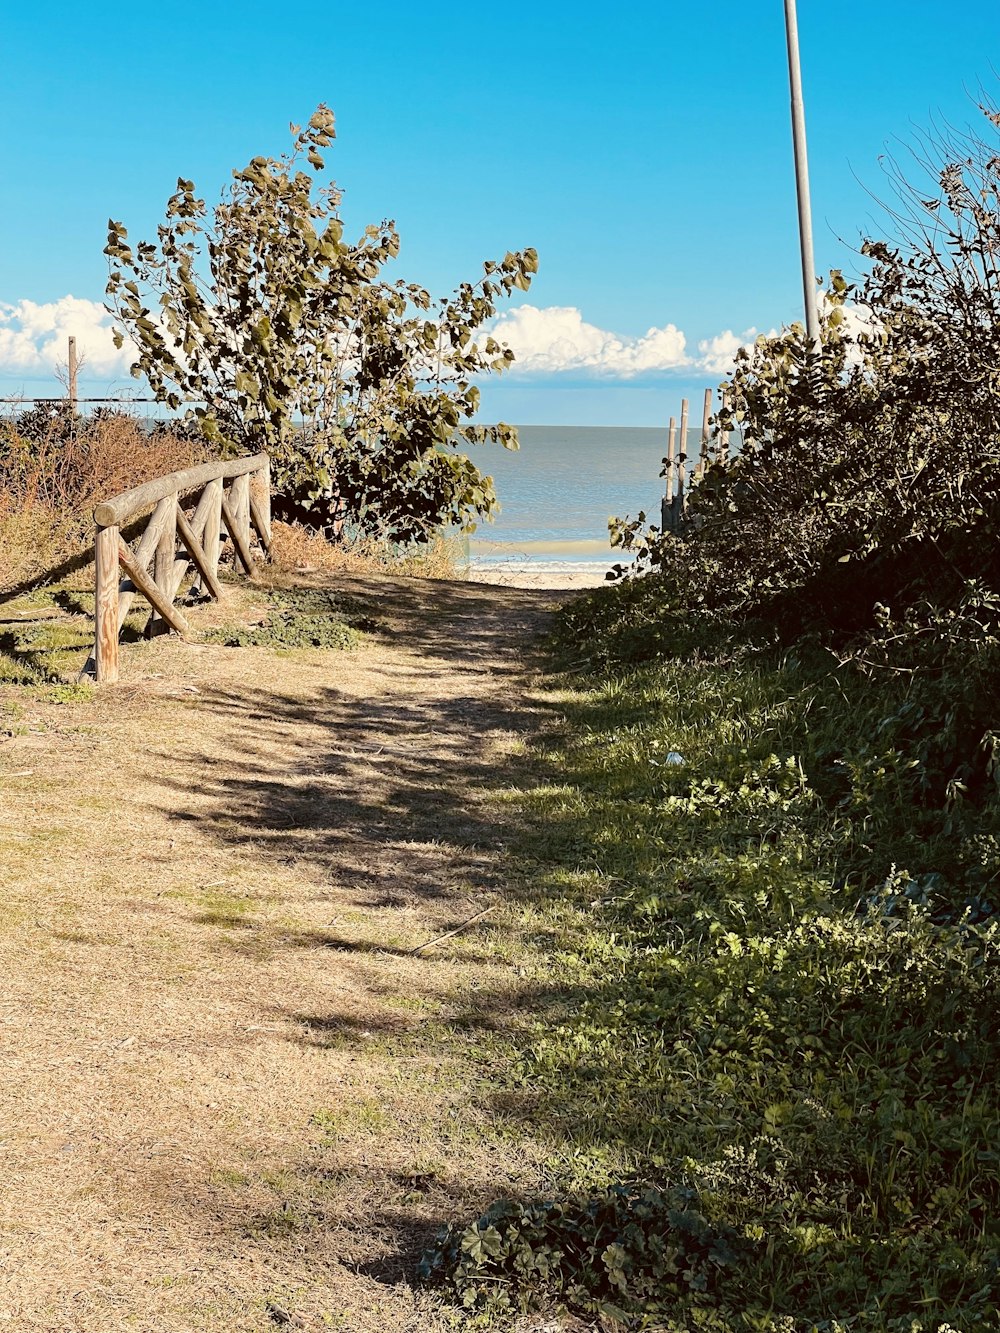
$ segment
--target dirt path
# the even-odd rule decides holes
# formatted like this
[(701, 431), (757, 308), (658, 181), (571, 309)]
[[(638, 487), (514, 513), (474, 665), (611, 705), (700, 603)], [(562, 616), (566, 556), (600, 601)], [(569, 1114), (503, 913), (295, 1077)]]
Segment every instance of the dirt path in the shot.
[(458, 583), (355, 581), (348, 590), (369, 604), (384, 624), (353, 653), (238, 650), (166, 640), (126, 650), (124, 683), (84, 700), (30, 702), (0, 748), (0, 861), (5, 869), (0, 932), (0, 1168), (0, 1325), (33, 1330), (265, 1330), (280, 1326), (413, 1331), (447, 1326), (431, 1302), (402, 1279), (437, 1222), (535, 1178), (535, 1148), (468, 1084), (468, 1066), (447, 1055), (455, 1034), (517, 998), (503, 911), (419, 958), (409, 951), (502, 897), (504, 829), (488, 796), (539, 719), (528, 700), (531, 643), (560, 594)]

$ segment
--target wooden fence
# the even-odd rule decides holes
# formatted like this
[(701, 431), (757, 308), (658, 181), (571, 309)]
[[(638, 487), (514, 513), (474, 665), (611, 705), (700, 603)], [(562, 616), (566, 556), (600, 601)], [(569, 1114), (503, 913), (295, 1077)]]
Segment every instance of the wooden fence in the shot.
[(674, 417), (669, 418), (667, 453), (664, 463), (665, 493), (661, 503), (661, 531), (677, 532), (682, 525), (685, 513), (687, 484), (699, 480), (710, 466), (726, 466), (730, 455), (730, 437), (727, 431), (717, 432), (713, 446), (711, 433), (712, 389), (705, 389), (699, 450), (697, 456), (687, 454), (689, 405), (687, 399), (682, 400), (679, 427)]
[[(191, 565), (201, 590), (216, 600), (223, 596), (218, 574), (221, 544), (227, 535), (232, 544), (234, 560), (251, 576), (254, 570), (251, 543), (254, 528), (266, 553), (270, 553), (270, 469), (267, 455), (210, 463), (171, 473), (95, 506), (95, 637), (93, 653), (83, 672), (110, 684), (119, 678), (119, 635), (135, 596), (139, 593), (152, 607), (146, 633), (151, 636), (171, 629), (186, 638), (190, 628), (174, 602)], [(151, 509), (147, 522), (134, 547), (127, 543), (121, 531)]]

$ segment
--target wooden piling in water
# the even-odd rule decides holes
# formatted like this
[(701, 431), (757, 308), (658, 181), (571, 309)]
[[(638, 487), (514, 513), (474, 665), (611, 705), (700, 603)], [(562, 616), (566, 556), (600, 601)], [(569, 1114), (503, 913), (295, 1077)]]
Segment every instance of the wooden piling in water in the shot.
[(703, 473), (707, 468), (709, 461), (709, 441), (710, 433), (709, 426), (712, 403), (712, 388), (705, 389), (700, 448), (700, 468)]
[(669, 418), (667, 452), (665, 463), (665, 493), (661, 508), (661, 531), (673, 531), (674, 523), (675, 464), (676, 452), (676, 422), (674, 417)]

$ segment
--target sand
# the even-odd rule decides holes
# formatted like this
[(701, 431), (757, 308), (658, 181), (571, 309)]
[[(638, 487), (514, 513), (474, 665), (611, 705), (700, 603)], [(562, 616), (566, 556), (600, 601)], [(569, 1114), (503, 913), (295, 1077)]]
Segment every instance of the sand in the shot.
[(527, 588), (541, 590), (562, 590), (585, 589), (600, 586), (606, 582), (605, 567), (588, 563), (575, 567), (571, 566), (555, 569), (548, 567), (533, 568), (526, 564), (513, 563), (509, 565), (501, 564), (470, 566), (468, 578), (475, 582), (514, 588)]

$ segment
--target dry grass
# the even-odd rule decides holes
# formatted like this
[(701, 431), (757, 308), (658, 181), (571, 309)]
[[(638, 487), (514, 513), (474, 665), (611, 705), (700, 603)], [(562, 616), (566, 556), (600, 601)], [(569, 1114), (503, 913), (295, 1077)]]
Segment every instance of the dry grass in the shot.
[(300, 525), (275, 522), (273, 535), (274, 545), (273, 558), (277, 568), (286, 572), (337, 574), (356, 576), (379, 574), (437, 579), (455, 578), (464, 562), (464, 548), (460, 537), (439, 536), (426, 546), (405, 552), (396, 551), (374, 538), (360, 538), (346, 545), (333, 545), (321, 535), (310, 532)]
[(138, 421), (122, 415), (81, 421), (76, 429), (68, 433), (58, 422), (32, 440), (23, 439), (9, 423), (0, 430), (0, 593), (39, 576), (66, 559), (83, 551), (92, 539), (90, 514), (95, 504), (151, 478), (190, 465), (204, 456), (197, 445), (166, 434), (149, 436)]
[[(149, 435), (139, 421), (124, 415), (79, 421), (71, 432), (60, 417), (46, 430), (33, 432), (31, 440), (21, 437), (10, 422), (0, 426), (0, 593), (27, 584), (87, 549), (92, 539), (90, 517), (95, 504), (150, 479), (201, 461), (205, 456), (201, 446), (168, 434)], [(459, 538), (440, 536), (425, 547), (402, 553), (371, 537), (335, 546), (298, 525), (276, 523), (274, 561), (279, 570), (361, 575), (387, 574), (429, 578), (454, 578), (464, 561), (464, 546)]]
[[(546, 1149), (531, 1137), (530, 1104), (498, 1103), (478, 1071), (493, 1058), (494, 1031), (516, 1022), (542, 964), (503, 903), (505, 836), (488, 793), (508, 781), (523, 734), (537, 723), (526, 700), (525, 649), (552, 595), (460, 583), (353, 581), (338, 575), (335, 589), (368, 601), (386, 629), (350, 654), (233, 649), (161, 639), (125, 649), (123, 685), (109, 690), (0, 690), (9, 736), (0, 747), (0, 855), (5, 867), (0, 935), (1, 1017), (6, 1077), (0, 1084), (0, 1157), (6, 1185), (0, 1205), (0, 1315), (17, 1329), (86, 1333), (272, 1330), (278, 1325), (366, 1333), (444, 1331), (452, 1318), (407, 1282), (415, 1257), (441, 1218), (473, 1213), (499, 1190), (536, 1187)], [(416, 958), (409, 951), (469, 916), (488, 900), (500, 909), (471, 930)], [(252, 618), (255, 590), (242, 587), (227, 613)], [(212, 605), (191, 613), (200, 626), (223, 612)]]

